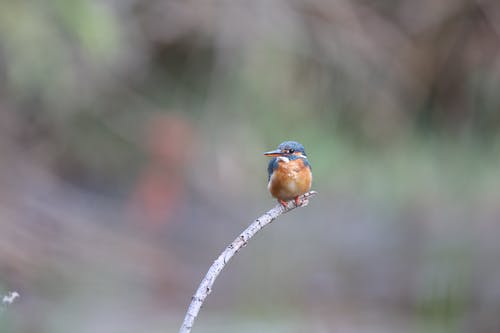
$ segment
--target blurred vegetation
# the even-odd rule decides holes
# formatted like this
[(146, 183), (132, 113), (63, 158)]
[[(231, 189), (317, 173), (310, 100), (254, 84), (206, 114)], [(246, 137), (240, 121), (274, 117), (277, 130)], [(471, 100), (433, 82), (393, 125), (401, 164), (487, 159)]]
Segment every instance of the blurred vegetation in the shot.
[[(199, 277), (219, 250), (248, 222), (271, 203), (266, 190), (265, 159), (260, 154), (288, 138), (303, 142), (313, 165), (315, 185), (321, 195), (308, 209), (274, 226), (223, 275), (207, 309), (214, 309), (207, 322), (199, 322), (199, 331), (233, 331), (239, 324), (251, 331), (331, 332), (347, 328), (358, 331), (499, 332), (500, 272), (496, 263), (500, 250), (495, 236), (500, 230), (500, 135), (500, 4), (493, 0), (353, 1), (341, 0), (217, 1), (134, 0), (0, 1), (0, 199), (0, 250), (0, 289), (21, 288), (22, 314), (32, 318), (28, 323), (16, 323), (15, 307), (0, 315), (0, 331), (65, 331), (72, 316), (88, 323), (80, 331), (90, 330), (100, 319), (94, 297), (84, 296), (98, 284), (112, 330), (136, 329), (116, 307), (137, 297), (140, 310), (129, 304), (132, 313), (155, 308), (150, 317), (166, 312), (173, 317), (158, 321), (158, 330), (175, 326)], [(73, 300), (84, 315), (67, 307)]]

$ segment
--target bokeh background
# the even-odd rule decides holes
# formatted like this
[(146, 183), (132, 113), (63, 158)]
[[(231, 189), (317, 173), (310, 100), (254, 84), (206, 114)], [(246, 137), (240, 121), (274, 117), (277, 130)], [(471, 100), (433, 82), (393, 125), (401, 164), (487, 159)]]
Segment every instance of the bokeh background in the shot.
[(266, 191), (268, 161), (262, 153), (291, 138), (304, 144), (314, 170), (314, 187), (320, 194), (306, 207), (285, 215), (252, 240), (221, 274), (194, 327), (195, 332), (500, 332), (500, 291), (500, 3), (495, 0), (257, 0), (249, 1), (99, 0), (1, 1), (0, 9), (0, 295), (16, 290), (22, 297), (0, 312), (0, 332), (175, 332), (180, 325), (190, 298), (209, 266), (224, 247), (255, 218), (276, 204)]

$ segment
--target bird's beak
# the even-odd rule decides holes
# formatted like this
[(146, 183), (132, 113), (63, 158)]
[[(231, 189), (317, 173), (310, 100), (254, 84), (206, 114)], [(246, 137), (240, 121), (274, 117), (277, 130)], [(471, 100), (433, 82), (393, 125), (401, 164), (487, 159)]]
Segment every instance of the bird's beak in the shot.
[(284, 154), (280, 151), (282, 150), (277, 149), (276, 150), (265, 152), (264, 155), (274, 157), (283, 155)]

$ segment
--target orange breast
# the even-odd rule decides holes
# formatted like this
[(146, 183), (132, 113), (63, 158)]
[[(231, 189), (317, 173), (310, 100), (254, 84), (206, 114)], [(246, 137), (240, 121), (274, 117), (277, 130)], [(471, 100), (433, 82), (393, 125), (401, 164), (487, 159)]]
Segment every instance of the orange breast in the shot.
[(278, 168), (274, 171), (268, 184), (268, 188), (273, 197), (287, 201), (303, 194), (310, 190), (312, 182), (312, 176), (310, 168), (305, 165), (303, 159), (299, 158), (288, 162), (283, 161), (279, 161)]

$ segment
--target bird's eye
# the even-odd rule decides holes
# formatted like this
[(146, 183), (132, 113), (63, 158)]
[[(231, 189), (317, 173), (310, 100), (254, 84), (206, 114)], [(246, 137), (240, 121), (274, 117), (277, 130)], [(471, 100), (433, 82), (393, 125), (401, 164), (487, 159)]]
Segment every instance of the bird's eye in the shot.
[(290, 149), (289, 148), (288, 153), (293, 154), (295, 150), (294, 149)]

